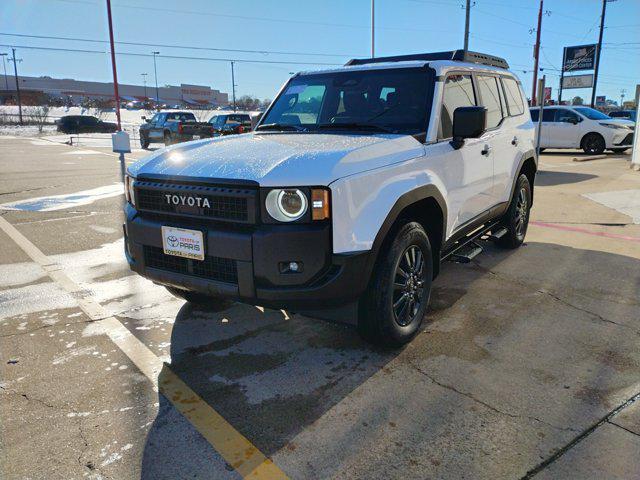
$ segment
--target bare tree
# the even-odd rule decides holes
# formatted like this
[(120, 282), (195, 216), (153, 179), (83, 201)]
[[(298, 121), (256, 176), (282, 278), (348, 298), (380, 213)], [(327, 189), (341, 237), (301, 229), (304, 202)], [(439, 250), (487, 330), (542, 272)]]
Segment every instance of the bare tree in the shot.
[(50, 105), (41, 105), (39, 106), (29, 107), (27, 111), (27, 118), (29, 119), (30, 123), (35, 124), (38, 128), (39, 133), (42, 133), (44, 125), (50, 123), (49, 121)]

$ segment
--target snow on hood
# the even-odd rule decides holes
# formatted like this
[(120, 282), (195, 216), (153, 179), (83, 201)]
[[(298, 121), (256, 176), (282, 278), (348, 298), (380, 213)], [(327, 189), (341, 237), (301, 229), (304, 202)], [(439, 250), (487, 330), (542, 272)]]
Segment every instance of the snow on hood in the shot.
[(327, 185), (336, 179), (367, 170), (411, 159), (424, 154), (423, 145), (410, 136), (390, 134), (363, 135), (359, 134), (273, 133), (250, 133), (189, 142), (156, 151), (130, 166), (128, 170), (131, 175), (158, 174), (177, 176), (249, 180), (258, 182), (261, 186), (286, 186)]

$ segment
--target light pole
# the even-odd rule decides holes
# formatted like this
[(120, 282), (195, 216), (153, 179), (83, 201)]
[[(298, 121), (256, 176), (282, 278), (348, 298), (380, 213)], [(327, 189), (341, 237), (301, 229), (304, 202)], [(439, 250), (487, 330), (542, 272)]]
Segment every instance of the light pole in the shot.
[(600, 62), (601, 51), (602, 47), (603, 34), (605, 27), (606, 4), (617, 0), (602, 0), (602, 8), (599, 35), (597, 47), (595, 60), (594, 75), (592, 91), (591, 104), (590, 103), (591, 108), (594, 108), (595, 104), (596, 91), (597, 85)]
[[(115, 46), (113, 30), (111, 7), (110, 0), (106, 0), (107, 7), (108, 21), (110, 45), (114, 88), (115, 110), (117, 122), (117, 130), (121, 132), (120, 98), (118, 86), (115, 51)], [(124, 182), (124, 157), (121, 153), (121, 166)]]
[(17, 98), (19, 110), (19, 124), (22, 125), (23, 123), (22, 111), (21, 96), (20, 92), (18, 75), (17, 70), (17, 63), (22, 61), (22, 59), (16, 59), (15, 54), (15, 48), (12, 48), (13, 57), (11, 60), (14, 64), (14, 69), (15, 79)]
[(146, 78), (148, 74), (146, 73), (141, 73), (142, 78), (143, 77), (144, 91), (145, 103), (148, 99), (147, 94), (147, 87)]
[(153, 54), (154, 66), (155, 83), (156, 97), (156, 108), (159, 112), (159, 92), (158, 88), (157, 71), (156, 60), (156, 56), (160, 54), (161, 53), (157, 51), (153, 51), (152, 54)]
[(375, 58), (375, 0), (371, 0), (371, 58)]
[(0, 57), (1, 55), (3, 60), (3, 64), (5, 83), (5, 87), (8, 92), (9, 89), (7, 75), (5, 59), (8, 55), (8, 53), (0, 53)]
[(236, 110), (236, 101), (235, 86), (236, 88), (234, 73), (234, 61), (230, 61), (231, 65), (232, 83), (232, 90), (233, 108), (234, 113)]

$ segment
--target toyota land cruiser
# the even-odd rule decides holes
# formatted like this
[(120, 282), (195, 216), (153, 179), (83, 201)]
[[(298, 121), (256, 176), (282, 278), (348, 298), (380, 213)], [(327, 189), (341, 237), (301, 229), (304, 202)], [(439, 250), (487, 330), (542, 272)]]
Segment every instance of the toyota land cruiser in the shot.
[(229, 300), (298, 311), (357, 305), (357, 327), (366, 340), (398, 347), (417, 334), (429, 302), (431, 286), (444, 258), (467, 261), (481, 250), (475, 241), (480, 235), (510, 249), (522, 244), (527, 228), (538, 161), (534, 149), (534, 128), (520, 83), (503, 59), (473, 52), (454, 51), (348, 61), (344, 68), (298, 73), (285, 84), (252, 133), (184, 143), (157, 151), (129, 167), (126, 182), (125, 249), (130, 268), (188, 301), (222, 305)]

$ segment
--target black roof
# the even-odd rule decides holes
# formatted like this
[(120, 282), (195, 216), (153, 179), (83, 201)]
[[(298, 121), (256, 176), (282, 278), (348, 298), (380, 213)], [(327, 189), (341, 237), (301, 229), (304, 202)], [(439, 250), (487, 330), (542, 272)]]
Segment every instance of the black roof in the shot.
[(346, 66), (361, 65), (380, 63), (408, 61), (425, 61), (448, 60), (475, 63), (501, 68), (508, 69), (509, 67), (508, 63), (502, 58), (483, 53), (460, 50), (438, 52), (424, 53), (394, 56), (357, 59), (352, 59), (345, 64)]

